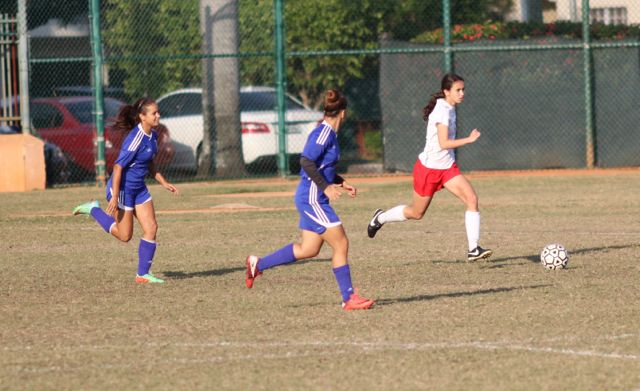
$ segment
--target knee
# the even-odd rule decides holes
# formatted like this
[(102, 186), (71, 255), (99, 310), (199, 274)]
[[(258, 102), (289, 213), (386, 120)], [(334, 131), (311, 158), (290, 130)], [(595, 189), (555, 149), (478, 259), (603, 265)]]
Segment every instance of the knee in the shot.
[(478, 198), (475, 192), (473, 192), (467, 196), (466, 201), (466, 205), (468, 209), (478, 210)]
[(296, 259), (305, 259), (312, 258), (318, 255), (319, 251), (318, 251), (314, 249), (302, 249), (300, 254), (298, 255), (300, 256), (296, 256)]
[(296, 258), (301, 259), (313, 258), (319, 254), (319, 248), (309, 248), (301, 247), (300, 256), (296, 256)]
[(122, 233), (118, 235), (117, 236), (118, 239), (123, 242), (129, 242), (132, 238), (133, 234), (132, 232), (130, 233)]
[(347, 252), (349, 247), (349, 241), (346, 235), (334, 242), (334, 250)]
[(318, 248), (310, 246), (304, 246), (300, 244), (294, 244), (294, 248), (293, 249), (296, 260), (305, 259), (314, 257), (319, 254), (320, 249), (318, 246)]
[(153, 223), (146, 224), (143, 230), (146, 237), (147, 236), (151, 236), (154, 238), (155, 238), (157, 233), (158, 227), (157, 222), (154, 221)]
[(407, 217), (407, 219), (420, 220), (422, 219), (425, 214), (426, 210), (422, 211), (417, 211), (412, 208), (409, 208), (405, 209), (405, 217)]

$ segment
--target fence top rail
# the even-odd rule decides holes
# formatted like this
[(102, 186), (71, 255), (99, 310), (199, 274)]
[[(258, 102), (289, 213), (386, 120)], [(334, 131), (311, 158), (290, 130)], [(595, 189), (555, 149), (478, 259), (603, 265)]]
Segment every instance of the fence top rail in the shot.
[[(439, 53), (449, 50), (453, 52), (482, 52), (515, 51), (564, 50), (578, 50), (586, 48), (584, 43), (579, 41), (570, 43), (530, 44), (518, 45), (453, 45), (449, 47), (438, 45), (419, 47), (392, 47), (369, 49), (337, 50), (302, 51), (293, 51), (285, 53), (287, 57), (307, 57), (353, 55), (403, 54)], [(262, 51), (256, 52), (206, 54), (151, 55), (124, 56), (120, 55), (105, 56), (105, 62), (116, 62), (125, 61), (138, 62), (153, 61), (202, 59), (213, 58), (226, 58), (237, 57), (244, 58), (273, 56), (273, 52)], [(618, 42), (591, 42), (588, 47), (602, 49), (625, 48), (635, 48), (640, 47), (640, 41), (622, 41)], [(92, 62), (92, 57), (53, 57), (51, 58), (30, 58), (30, 63), (82, 62)]]

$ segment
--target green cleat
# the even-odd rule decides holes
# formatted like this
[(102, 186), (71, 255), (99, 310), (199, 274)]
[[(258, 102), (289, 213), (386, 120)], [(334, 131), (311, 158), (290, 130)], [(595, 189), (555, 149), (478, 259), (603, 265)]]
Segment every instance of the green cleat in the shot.
[(96, 200), (82, 204), (78, 206), (73, 209), (73, 215), (84, 214), (90, 214), (92, 209), (95, 208), (99, 208), (99, 202)]
[(159, 283), (161, 284), (165, 282), (165, 281), (161, 279), (156, 277), (153, 274), (149, 273), (142, 276), (136, 275), (135, 282), (140, 284), (153, 283)]

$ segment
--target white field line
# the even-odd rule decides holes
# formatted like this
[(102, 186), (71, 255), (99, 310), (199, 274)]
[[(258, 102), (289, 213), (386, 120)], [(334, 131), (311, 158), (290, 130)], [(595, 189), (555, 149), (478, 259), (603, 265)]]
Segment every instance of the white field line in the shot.
[[(154, 361), (152, 365), (170, 364), (193, 365), (212, 363), (253, 360), (263, 360), (310, 357), (359, 353), (371, 353), (383, 351), (413, 351), (458, 349), (515, 350), (536, 353), (560, 354), (579, 357), (640, 361), (640, 355), (577, 349), (548, 347), (512, 341), (486, 341), (415, 343), (355, 342), (323, 342), (319, 341), (301, 342), (276, 342), (266, 343), (222, 341), (218, 342), (186, 343), (147, 343), (139, 345), (97, 345), (61, 346), (45, 348), (32, 346), (18, 348), (3, 347), (3, 351), (36, 351), (49, 350), (74, 352), (84, 351), (131, 350), (140, 351), (140, 347), (212, 349), (211, 348), (254, 350), (283, 348), (291, 350), (283, 353), (256, 352), (252, 354), (240, 354), (226, 353), (197, 358), (176, 358)], [(71, 365), (34, 366), (27, 363), (10, 365), (15, 371), (35, 373), (78, 371), (89, 369), (114, 369), (131, 367), (130, 363), (118, 362), (75, 366)], [(636, 336), (630, 333), (617, 336), (602, 336), (590, 340), (608, 340), (629, 338)], [(575, 340), (570, 337), (566, 340)]]
[(286, 347), (306, 347), (355, 346), (370, 346), (391, 347), (395, 346), (408, 347), (420, 345), (438, 347), (484, 344), (499, 345), (529, 344), (539, 342), (559, 342), (582, 341), (588, 342), (603, 341), (611, 341), (636, 337), (638, 334), (621, 334), (617, 335), (603, 335), (585, 338), (575, 335), (544, 338), (531, 338), (521, 341), (492, 341), (448, 342), (409, 342), (405, 343), (383, 342), (321, 342), (317, 341), (299, 342), (292, 341), (274, 342), (266, 342), (258, 344), (251, 342), (220, 341), (212, 342), (169, 342), (165, 343), (151, 342), (129, 345), (65, 345), (43, 346), (30, 345), (1, 347), (3, 351), (57, 351), (61, 352), (66, 351), (137, 350), (144, 347), (169, 348), (167, 347), (186, 348), (244, 348), (249, 347), (256, 349), (263, 347), (269, 348)]

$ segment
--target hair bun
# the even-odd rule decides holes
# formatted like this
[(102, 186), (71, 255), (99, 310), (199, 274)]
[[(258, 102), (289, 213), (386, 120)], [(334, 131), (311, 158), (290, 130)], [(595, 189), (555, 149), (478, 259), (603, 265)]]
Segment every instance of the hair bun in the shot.
[(347, 105), (346, 98), (338, 90), (334, 89), (330, 89), (326, 91), (324, 101), (324, 111), (326, 116), (332, 117), (336, 116), (340, 111), (346, 109)]
[(335, 102), (339, 100), (339, 93), (335, 90), (331, 89), (327, 91), (326, 96), (327, 101), (331, 103)]

